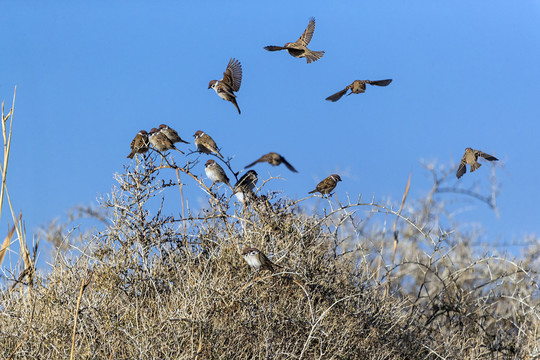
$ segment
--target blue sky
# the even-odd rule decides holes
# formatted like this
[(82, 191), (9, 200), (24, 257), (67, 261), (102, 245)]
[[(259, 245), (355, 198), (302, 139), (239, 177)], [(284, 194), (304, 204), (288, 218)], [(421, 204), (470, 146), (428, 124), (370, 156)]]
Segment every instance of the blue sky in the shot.
[[(131, 140), (139, 130), (167, 123), (190, 141), (199, 128), (211, 135), (237, 170), (271, 150), (284, 155), (300, 172), (294, 175), (284, 167), (256, 166), (261, 178), (280, 174), (285, 180), (269, 185), (293, 198), (303, 197), (321, 180), (333, 172), (343, 175), (337, 191), (341, 199), (362, 193), (366, 200), (400, 199), (408, 176), (412, 172), (411, 199), (427, 194), (432, 180), (420, 163), (422, 159), (444, 165), (457, 164), (468, 145), (499, 157), (503, 166), (496, 169), (503, 189), (498, 199), (499, 218), (482, 203), (463, 201), (458, 219), (484, 227), (488, 241), (519, 239), (525, 234), (540, 233), (540, 223), (536, 208), (540, 198), (537, 192), (540, 122), (540, 2), (476, 1), (434, 2), (430, 1), (334, 2), (324, 5), (314, 2), (189, 2), (158, 1), (32, 2), (2, 2), (0, 29), (0, 98), (11, 104), (14, 85), (18, 85), (8, 185), (16, 210), (22, 211), (28, 231), (33, 231), (77, 204), (91, 205), (114, 185), (113, 174), (123, 169)], [(207, 88), (209, 80), (220, 79), (231, 56), (242, 61), (243, 81), (237, 99), (243, 115)], [(297, 40), (313, 15), (317, 22), (310, 48), (327, 52), (322, 59), (309, 65), (282, 52), (266, 52), (263, 47)], [(395, 80), (386, 88), (369, 87), (365, 94), (345, 97), (335, 104), (323, 100), (357, 79), (388, 79)], [(478, 172), (462, 177), (459, 186), (488, 186), (491, 166), (486, 163)], [(188, 181), (186, 193), (192, 204), (204, 194)], [(203, 175), (205, 157), (196, 172)], [(10, 217), (5, 213), (2, 219), (3, 227)]]

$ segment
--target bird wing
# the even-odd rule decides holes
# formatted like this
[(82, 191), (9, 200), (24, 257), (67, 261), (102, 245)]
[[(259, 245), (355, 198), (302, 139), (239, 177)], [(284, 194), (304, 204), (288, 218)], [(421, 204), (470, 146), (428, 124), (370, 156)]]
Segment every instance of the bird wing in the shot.
[(281, 157), (282, 162), (283, 162), (290, 171), (295, 172), (299, 172), (283, 157)]
[(260, 162), (261, 162), (261, 158), (258, 159), (250, 164), (244, 167), (247, 168), (251, 167)]
[(463, 156), (463, 157), (458, 168), (456, 173), (456, 177), (459, 179), (460, 178), (465, 174), (467, 170), (466, 169), (466, 163), (465, 156)]
[(270, 45), (272, 46), (268, 46), (264, 47), (265, 50), (270, 51), (276, 51), (283, 50), (287, 49), (285, 47)]
[(239, 91), (241, 85), (242, 77), (242, 67), (239, 61), (233, 58), (231, 58), (223, 75), (223, 82), (231, 87), (235, 92)]
[(306, 46), (309, 44), (312, 38), (315, 28), (315, 18), (311, 17), (308, 25), (304, 32), (301, 36), (295, 43), (299, 45)]
[(476, 155), (485, 158), (486, 160), (493, 161), (498, 161), (498, 158), (497, 158), (493, 156), (488, 154), (481, 151), (476, 150)]
[(351, 87), (351, 84), (344, 89), (326, 98), (326, 100), (334, 102), (338, 101)]
[(317, 191), (325, 191), (332, 187), (334, 183), (334, 181), (332, 178), (328, 177), (320, 182), (317, 186)]
[(365, 83), (367, 83), (371, 85), (382, 86), (388, 86), (392, 81), (392, 79), (384, 79), (386, 80), (382, 80), (374, 81), (366, 80)]

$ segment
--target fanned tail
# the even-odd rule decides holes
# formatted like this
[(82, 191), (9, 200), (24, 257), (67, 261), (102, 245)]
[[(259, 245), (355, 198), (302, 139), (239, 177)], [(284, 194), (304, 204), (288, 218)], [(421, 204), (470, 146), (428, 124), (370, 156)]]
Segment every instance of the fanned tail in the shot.
[(308, 51), (305, 53), (305, 57), (306, 59), (308, 64), (315, 61), (319, 60), (323, 56), (325, 52), (323, 51)]

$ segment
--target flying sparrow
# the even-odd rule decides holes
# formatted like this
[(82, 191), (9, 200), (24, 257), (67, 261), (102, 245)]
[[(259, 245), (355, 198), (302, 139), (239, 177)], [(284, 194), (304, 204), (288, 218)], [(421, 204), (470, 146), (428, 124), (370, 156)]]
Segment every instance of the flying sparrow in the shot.
[(366, 89), (366, 84), (374, 85), (379, 86), (388, 86), (392, 81), (392, 79), (388, 79), (384, 80), (373, 81), (369, 80), (356, 80), (351, 84), (344, 89), (326, 98), (328, 100), (334, 102), (338, 101), (350, 88), (351, 92), (347, 95), (364, 93)]
[(466, 164), (469, 164), (471, 168), (471, 173), (478, 169), (481, 165), (477, 160), (479, 156), (484, 158), (490, 161), (498, 161), (497, 157), (484, 153), (484, 152), (467, 147), (459, 165), (456, 175), (458, 179), (462, 177), (466, 172)]
[(256, 198), (255, 194), (253, 191), (258, 180), (258, 174), (254, 170), (250, 170), (241, 177), (235, 185), (233, 189), (233, 193), (242, 204), (245, 204), (249, 200)]
[(223, 168), (217, 163), (212, 159), (209, 159), (206, 163), (205, 168), (205, 172), (207, 176), (211, 181), (212, 179), (212, 186), (217, 182), (222, 182), (226, 184), (230, 187), (233, 188), (230, 184), (229, 179), (226, 174)]
[(158, 129), (164, 134), (174, 143), (180, 142), (188, 144), (190, 143), (186, 141), (181, 138), (175, 130), (171, 128), (164, 124), (160, 124), (162, 125), (159, 125)]
[(207, 154), (215, 153), (216, 154), (223, 159), (223, 157), (220, 153), (214, 140), (208, 135), (199, 129), (193, 136), (195, 137), (195, 143), (197, 147), (198, 151)]
[(281, 164), (282, 163), (284, 163), (289, 170), (293, 172), (297, 172), (297, 171), (285, 158), (278, 154), (274, 152), (270, 152), (270, 153), (264, 155), (259, 158), (259, 159), (248, 165), (245, 167), (247, 168), (251, 167), (260, 162), (267, 162), (273, 166), (277, 166)]
[(342, 181), (339, 175), (335, 174), (332, 174), (317, 184), (316, 188), (312, 191), (308, 192), (311, 194), (312, 193), (318, 192), (323, 195), (331, 193), (337, 185), (338, 181)]
[(130, 144), (131, 152), (127, 157), (128, 158), (132, 159), (136, 153), (145, 153), (148, 151), (149, 147), (149, 143), (148, 134), (145, 130), (140, 130)]
[(172, 149), (176, 150), (183, 154), (183, 152), (175, 147), (172, 141), (163, 133), (156, 128), (152, 128), (150, 132), (149, 139), (150, 144), (156, 149), (160, 152), (163, 152)]
[(223, 72), (223, 77), (220, 81), (216, 80), (211, 80), (209, 83), (208, 89), (213, 88), (222, 99), (232, 102), (238, 111), (239, 114), (242, 114), (236, 101), (236, 95), (232, 92), (238, 92), (240, 88), (242, 79), (242, 67), (239, 61), (233, 58), (231, 58), (224, 73)]
[(319, 59), (324, 55), (325, 51), (310, 51), (307, 47), (311, 40), (315, 29), (315, 18), (312, 17), (305, 31), (297, 41), (293, 43), (290, 42), (285, 44), (283, 47), (279, 46), (267, 46), (263, 48), (267, 50), (272, 51), (287, 50), (289, 54), (296, 58), (300, 58), (305, 57), (308, 64), (315, 61)]
[(248, 247), (243, 249), (242, 256), (247, 263), (257, 271), (262, 270), (267, 270), (274, 273), (274, 266), (281, 266), (274, 264), (268, 259), (264, 253), (257, 249)]

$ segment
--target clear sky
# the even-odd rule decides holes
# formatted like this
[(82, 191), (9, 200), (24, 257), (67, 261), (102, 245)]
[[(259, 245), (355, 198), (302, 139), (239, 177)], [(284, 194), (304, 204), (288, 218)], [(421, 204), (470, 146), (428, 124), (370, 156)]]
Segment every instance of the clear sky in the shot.
[[(11, 104), (14, 86), (18, 85), (8, 183), (15, 208), (22, 211), (29, 233), (78, 204), (90, 205), (114, 186), (113, 173), (122, 171), (131, 141), (137, 132), (166, 122), (191, 142), (196, 129), (210, 133), (237, 170), (269, 151), (281, 153), (299, 170), (299, 174), (262, 164), (255, 168), (262, 178), (280, 174), (285, 180), (269, 185), (293, 198), (304, 197), (321, 180), (333, 172), (343, 176), (337, 190), (341, 199), (363, 193), (365, 200), (400, 200), (409, 172), (413, 172), (410, 199), (425, 195), (430, 190), (431, 176), (421, 167), (421, 159), (448, 166), (457, 164), (468, 146), (488, 152), (502, 160), (497, 172), (502, 188), (498, 200), (499, 218), (483, 203), (463, 201), (459, 219), (472, 224), (481, 223), (490, 241), (519, 239), (525, 234), (540, 233), (538, 202), (540, 111), (540, 1), (402, 1), (267, 2), (181, 1), (112, 1), (1, 2), (0, 7), (0, 98)], [(220, 79), (231, 56), (242, 61), (243, 79), (237, 99), (243, 115), (207, 88), (209, 80)], [(309, 48), (326, 52), (322, 59), (309, 65), (282, 52), (266, 52), (263, 47), (297, 40), (313, 15), (317, 26)], [(388, 79), (394, 80), (387, 88), (369, 87), (365, 94), (348, 96), (333, 104), (323, 99), (357, 79)], [(491, 166), (486, 161), (480, 170), (450, 184), (488, 186)], [(194, 204), (204, 194), (187, 180), (186, 194)], [(203, 175), (205, 157), (196, 172)], [(7, 211), (1, 219), (6, 230)]]

